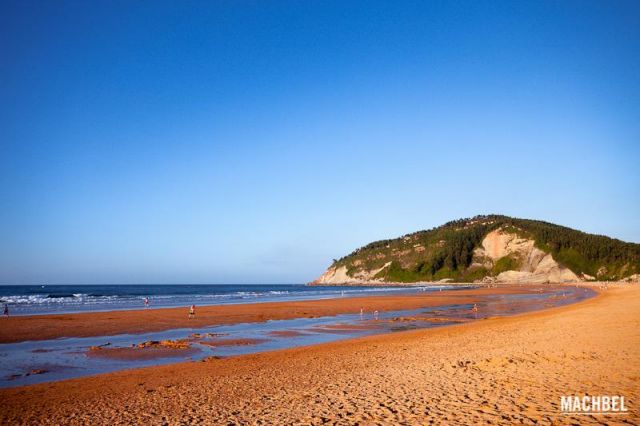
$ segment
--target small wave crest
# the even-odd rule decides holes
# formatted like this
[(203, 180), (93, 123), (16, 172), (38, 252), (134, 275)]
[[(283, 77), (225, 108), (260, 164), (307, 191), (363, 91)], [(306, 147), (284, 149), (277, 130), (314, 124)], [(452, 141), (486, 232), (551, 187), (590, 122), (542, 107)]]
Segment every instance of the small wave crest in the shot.
[(46, 295), (46, 298), (52, 299), (61, 298), (78, 298), (86, 296), (88, 296), (87, 294), (79, 293), (74, 293), (72, 294), (50, 294)]
[(107, 302), (118, 298), (118, 296), (109, 296), (93, 297), (87, 294), (81, 293), (70, 293), (68, 294), (46, 294), (24, 295), (13, 295), (3, 296), (2, 299), (5, 303), (16, 305), (31, 305), (54, 304), (75, 304), (94, 303)]

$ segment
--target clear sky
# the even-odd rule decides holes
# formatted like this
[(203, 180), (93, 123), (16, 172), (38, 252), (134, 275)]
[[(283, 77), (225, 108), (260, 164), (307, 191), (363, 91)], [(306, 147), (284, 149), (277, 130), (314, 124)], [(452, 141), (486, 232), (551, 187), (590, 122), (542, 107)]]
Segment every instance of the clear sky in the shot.
[(290, 283), (311, 281), (332, 261), (369, 242), (436, 226), (453, 219), (487, 213), (539, 219), (640, 243), (640, 1), (627, 1), (309, 1), (74, 1), (36, 2), (3, 0), (0, 4), (0, 283)]

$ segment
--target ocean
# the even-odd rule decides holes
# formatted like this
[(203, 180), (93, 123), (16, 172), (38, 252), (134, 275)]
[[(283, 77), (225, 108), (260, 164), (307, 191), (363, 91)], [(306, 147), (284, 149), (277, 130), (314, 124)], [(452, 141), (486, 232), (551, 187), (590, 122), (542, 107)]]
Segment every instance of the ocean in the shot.
[(11, 315), (24, 315), (140, 309), (144, 308), (144, 299), (149, 298), (149, 308), (160, 308), (186, 306), (193, 304), (198, 306), (228, 304), (301, 300), (388, 294), (411, 293), (453, 288), (445, 285), (432, 285), (417, 287), (347, 287), (343, 286), (315, 287), (299, 284), (263, 285), (197, 285), (176, 284), (172, 285), (0, 285), (0, 303), (7, 304)]

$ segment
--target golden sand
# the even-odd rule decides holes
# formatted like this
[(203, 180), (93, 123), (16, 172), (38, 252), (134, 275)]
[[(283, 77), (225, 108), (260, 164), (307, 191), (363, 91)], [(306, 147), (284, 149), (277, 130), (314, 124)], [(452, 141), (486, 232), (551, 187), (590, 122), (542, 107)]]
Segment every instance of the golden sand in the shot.
[[(27, 387), (0, 390), (0, 424), (413, 424), (638, 424), (640, 418), (640, 286), (611, 286), (596, 297), (577, 304), (517, 316), (485, 320), (442, 328), (381, 335), (272, 352), (126, 371)], [(617, 416), (563, 416), (559, 410), (560, 395), (623, 395), (630, 412)]]

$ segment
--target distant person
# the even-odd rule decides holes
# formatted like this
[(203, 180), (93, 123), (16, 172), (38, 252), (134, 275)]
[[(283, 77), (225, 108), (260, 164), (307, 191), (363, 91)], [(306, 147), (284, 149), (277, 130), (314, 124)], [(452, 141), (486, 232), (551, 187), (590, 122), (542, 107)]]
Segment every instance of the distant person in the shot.
[(148, 308), (149, 306), (149, 299), (150, 298), (146, 297), (145, 296), (144, 301), (145, 308)]
[(9, 309), (8, 304), (5, 303), (4, 306), (3, 311), (3, 315), (7, 317), (9, 316)]
[(362, 308), (361, 306), (360, 313), (360, 319), (363, 320), (364, 314), (363, 306)]
[(374, 319), (377, 320), (378, 320), (379, 316), (379, 314), (378, 310), (375, 310), (374, 313)]
[(195, 305), (191, 305), (189, 312), (189, 316), (188, 314), (189, 319), (193, 318), (195, 315)]
[(476, 303), (475, 305), (474, 303), (472, 310), (474, 313), (475, 318), (477, 319), (478, 308)]

